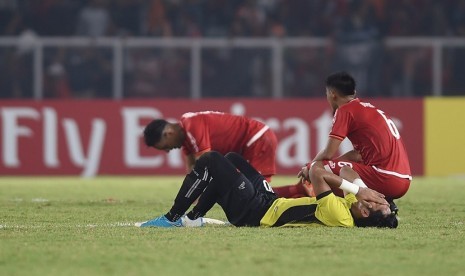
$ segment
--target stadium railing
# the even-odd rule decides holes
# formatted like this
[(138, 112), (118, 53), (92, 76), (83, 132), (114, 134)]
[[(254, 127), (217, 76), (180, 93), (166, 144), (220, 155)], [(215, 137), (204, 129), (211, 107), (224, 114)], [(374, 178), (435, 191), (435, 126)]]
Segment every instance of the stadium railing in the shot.
[[(309, 48), (320, 49), (331, 46), (332, 40), (323, 38), (192, 38), (119, 38), (57, 37), (44, 37), (31, 36), (27, 37), (0, 37), (0, 50), (7, 48), (26, 49), (32, 53), (32, 70), (33, 80), (32, 85), (33, 99), (44, 99), (44, 50), (48, 47), (96, 47), (108, 50), (112, 53), (111, 90), (112, 99), (124, 99), (123, 91), (125, 86), (124, 69), (124, 60), (125, 50), (140, 48), (162, 49), (167, 48), (183, 49), (189, 51), (189, 97), (194, 99), (203, 98), (202, 69), (202, 50), (209, 49), (237, 48), (252, 49), (266, 49), (270, 51), (270, 59), (268, 63), (270, 67), (270, 96), (274, 98), (281, 98), (286, 96), (284, 92), (284, 73), (285, 67), (284, 54), (286, 50), (300, 48)], [(430, 66), (430, 92), (431, 97), (444, 95), (444, 79), (445, 49), (457, 47), (465, 51), (465, 38), (421, 37), (414, 38), (394, 37), (389, 37), (383, 40), (384, 47), (391, 49), (409, 49), (428, 48), (430, 52), (427, 56)], [(412, 80), (407, 78), (412, 74), (403, 72), (404, 82), (407, 91), (411, 84)]]

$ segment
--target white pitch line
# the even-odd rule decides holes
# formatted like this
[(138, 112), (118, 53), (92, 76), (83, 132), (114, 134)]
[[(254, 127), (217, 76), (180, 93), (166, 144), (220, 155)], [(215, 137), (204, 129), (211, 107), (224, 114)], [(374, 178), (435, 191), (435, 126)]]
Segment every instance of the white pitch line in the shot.
[[(32, 229), (67, 228), (73, 227), (80, 228), (103, 228), (126, 227), (135, 227), (137, 222), (114, 222), (116, 223), (92, 224), (81, 224), (73, 225), (61, 224), (57, 224), (37, 225), (39, 224), (25, 225), (12, 224), (6, 223), (0, 224), (0, 229)], [(205, 225), (230, 225), (230, 223), (219, 220), (208, 218), (204, 218)]]
[(205, 224), (220, 225), (229, 225), (229, 222), (226, 222), (224, 221), (211, 218), (207, 218), (205, 217), (204, 216), (203, 221)]
[(118, 223), (101, 224), (88, 224), (84, 226), (78, 225), (78, 227), (123, 227), (134, 226), (134, 223), (130, 222), (116, 222)]
[(132, 227), (134, 226), (134, 222), (116, 222), (116, 223), (94, 224), (90, 224), (82, 225), (80, 224), (76, 225), (56, 224), (58, 225), (53, 224), (43, 225), (20, 225), (10, 224), (6, 223), (0, 224), (0, 229), (31, 229), (52, 228), (68, 228), (72, 227), (81, 228), (91, 228), (100, 227), (104, 228), (121, 227)]

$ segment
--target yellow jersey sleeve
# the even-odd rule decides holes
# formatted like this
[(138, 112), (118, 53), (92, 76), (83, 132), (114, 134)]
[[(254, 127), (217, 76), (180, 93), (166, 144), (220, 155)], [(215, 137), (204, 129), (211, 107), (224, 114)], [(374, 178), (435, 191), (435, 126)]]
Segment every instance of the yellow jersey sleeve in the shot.
[(315, 214), (316, 218), (322, 223), (327, 226), (354, 227), (354, 221), (352, 216), (350, 212), (350, 208), (353, 203), (357, 201), (353, 194), (349, 194), (345, 196), (345, 198), (338, 197), (331, 193), (326, 196), (317, 200), (317, 208)]

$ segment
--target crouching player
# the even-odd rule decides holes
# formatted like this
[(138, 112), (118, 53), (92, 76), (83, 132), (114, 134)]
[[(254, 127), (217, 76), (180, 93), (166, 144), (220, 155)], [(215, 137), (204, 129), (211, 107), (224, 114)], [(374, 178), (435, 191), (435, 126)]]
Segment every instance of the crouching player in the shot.
[[(368, 188), (363, 188), (349, 182), (334, 174), (321, 170), (319, 178), (312, 179), (317, 197), (291, 198), (278, 198), (266, 180), (249, 163), (236, 153), (228, 153), (225, 157), (214, 150), (201, 156), (197, 161), (193, 169), (185, 178), (172, 207), (169, 212), (152, 220), (140, 224), (141, 227), (167, 227), (202, 226), (202, 217), (217, 203), (222, 207), (229, 222), (235, 226), (255, 226), (272, 227), (295, 224), (302, 225), (316, 223), (328, 226), (335, 226), (350, 227), (357, 226), (388, 227), (393, 228), (397, 227), (397, 219), (395, 214), (391, 212), (389, 205), (382, 194)], [(335, 196), (330, 188), (339, 188), (349, 193), (343, 198)], [(190, 206), (200, 195), (198, 203), (185, 215)]]

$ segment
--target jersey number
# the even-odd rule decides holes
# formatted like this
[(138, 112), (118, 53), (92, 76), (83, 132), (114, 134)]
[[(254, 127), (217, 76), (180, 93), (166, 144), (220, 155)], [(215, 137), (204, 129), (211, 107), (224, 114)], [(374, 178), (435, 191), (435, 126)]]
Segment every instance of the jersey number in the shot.
[(266, 180), (263, 180), (263, 184), (266, 191), (269, 192), (274, 193), (273, 189), (272, 188)]
[(384, 114), (384, 112), (378, 109), (377, 110), (377, 111), (384, 119), (391, 133), (396, 139), (400, 139), (400, 135), (398, 130), (393, 121), (392, 120), (387, 118)]

